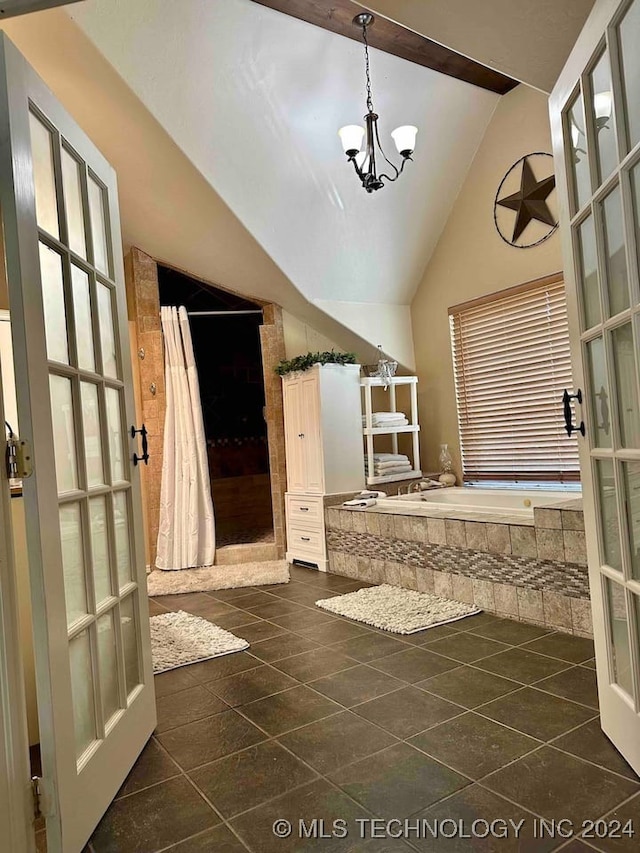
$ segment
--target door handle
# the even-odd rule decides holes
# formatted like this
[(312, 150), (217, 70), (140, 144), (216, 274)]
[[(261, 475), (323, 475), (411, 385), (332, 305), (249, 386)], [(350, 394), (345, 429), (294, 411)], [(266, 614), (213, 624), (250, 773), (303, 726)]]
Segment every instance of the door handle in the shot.
[(133, 454), (133, 460), (134, 466), (137, 466), (139, 462), (144, 462), (145, 465), (148, 465), (149, 456), (148, 449), (147, 429), (144, 423), (140, 429), (136, 429), (134, 425), (131, 426), (131, 438), (135, 438), (136, 434), (140, 433), (142, 440), (142, 455), (140, 456), (136, 453)]
[(579, 432), (583, 437), (585, 434), (585, 429), (584, 422), (581, 420), (579, 425), (575, 425), (572, 421), (572, 414), (571, 401), (575, 400), (580, 404), (582, 404), (582, 393), (581, 389), (578, 389), (576, 394), (569, 394), (566, 388), (563, 394), (563, 404), (565, 425), (565, 429), (568, 436), (571, 436), (573, 432)]

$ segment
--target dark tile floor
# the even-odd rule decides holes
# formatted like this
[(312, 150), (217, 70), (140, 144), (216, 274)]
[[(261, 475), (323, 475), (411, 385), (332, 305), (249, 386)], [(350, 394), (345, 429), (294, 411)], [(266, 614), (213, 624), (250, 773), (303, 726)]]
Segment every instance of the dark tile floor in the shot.
[[(152, 614), (179, 608), (202, 616), (249, 640), (250, 650), (166, 673), (157, 677), (158, 728), (91, 840), (92, 853), (271, 853), (285, 853), (320, 849), (369, 853), (418, 850), (535, 853), (564, 848), (570, 853), (637, 851), (640, 834), (640, 782), (599, 729), (592, 642), (484, 615), (406, 637), (392, 636), (315, 609), (314, 600), (359, 588), (352, 580), (294, 567), (290, 585), (158, 598), (151, 603)], [(574, 839), (533, 837), (537, 819), (569, 819), (580, 830), (582, 821), (600, 819), (635, 822), (635, 837)], [(519, 839), (509, 824), (509, 837), (466, 838), (474, 820), (505, 822), (523, 822)], [(299, 820), (324, 819), (325, 835), (337, 818), (348, 822), (346, 837), (299, 838)], [(375, 818), (385, 821), (411, 819), (405, 840), (372, 838), (382, 824), (368, 822)], [(416, 818), (433, 828), (463, 827), (458, 837), (416, 838)], [(283, 839), (272, 833), (276, 819), (291, 821), (294, 833)], [(389, 824), (392, 835), (400, 825)]]

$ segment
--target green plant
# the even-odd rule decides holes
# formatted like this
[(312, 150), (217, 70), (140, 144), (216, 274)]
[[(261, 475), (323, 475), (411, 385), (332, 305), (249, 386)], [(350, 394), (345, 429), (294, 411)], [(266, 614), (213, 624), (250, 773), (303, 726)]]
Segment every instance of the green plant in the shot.
[(294, 372), (308, 370), (316, 364), (337, 364), (341, 365), (350, 364), (357, 364), (357, 358), (355, 353), (343, 353), (332, 351), (321, 352), (310, 352), (304, 355), (298, 356), (290, 360), (283, 360), (275, 367), (275, 372), (281, 376)]

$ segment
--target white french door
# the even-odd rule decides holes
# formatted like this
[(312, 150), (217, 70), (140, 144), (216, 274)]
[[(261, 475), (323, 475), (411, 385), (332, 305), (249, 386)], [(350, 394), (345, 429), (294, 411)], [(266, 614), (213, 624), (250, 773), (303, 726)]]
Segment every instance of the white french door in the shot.
[(139, 474), (132, 462), (134, 411), (116, 181), (113, 170), (3, 34), (0, 38), (0, 192), (14, 349), (18, 415), (22, 439), (30, 442), (35, 474), (23, 483), (31, 583), (43, 775), (42, 790), (49, 853), (79, 853), (155, 727), (155, 705), (150, 648)]
[(598, 683), (602, 728), (638, 774), (640, 771), (640, 263), (640, 0), (598, 0), (550, 98), (550, 112), (559, 193), (574, 377), (584, 396), (575, 416), (586, 424), (580, 450)]

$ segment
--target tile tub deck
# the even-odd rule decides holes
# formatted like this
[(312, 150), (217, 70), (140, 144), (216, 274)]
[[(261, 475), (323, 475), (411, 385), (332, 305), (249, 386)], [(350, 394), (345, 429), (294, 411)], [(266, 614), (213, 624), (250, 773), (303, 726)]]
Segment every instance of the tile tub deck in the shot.
[(329, 571), (372, 583), (386, 582), (476, 604), (490, 613), (583, 636), (592, 636), (583, 512), (580, 499), (535, 508), (533, 518), (487, 512), (469, 512), (451, 507), (445, 510), (386, 500), (364, 511), (355, 511), (335, 506), (326, 508), (326, 525)]

